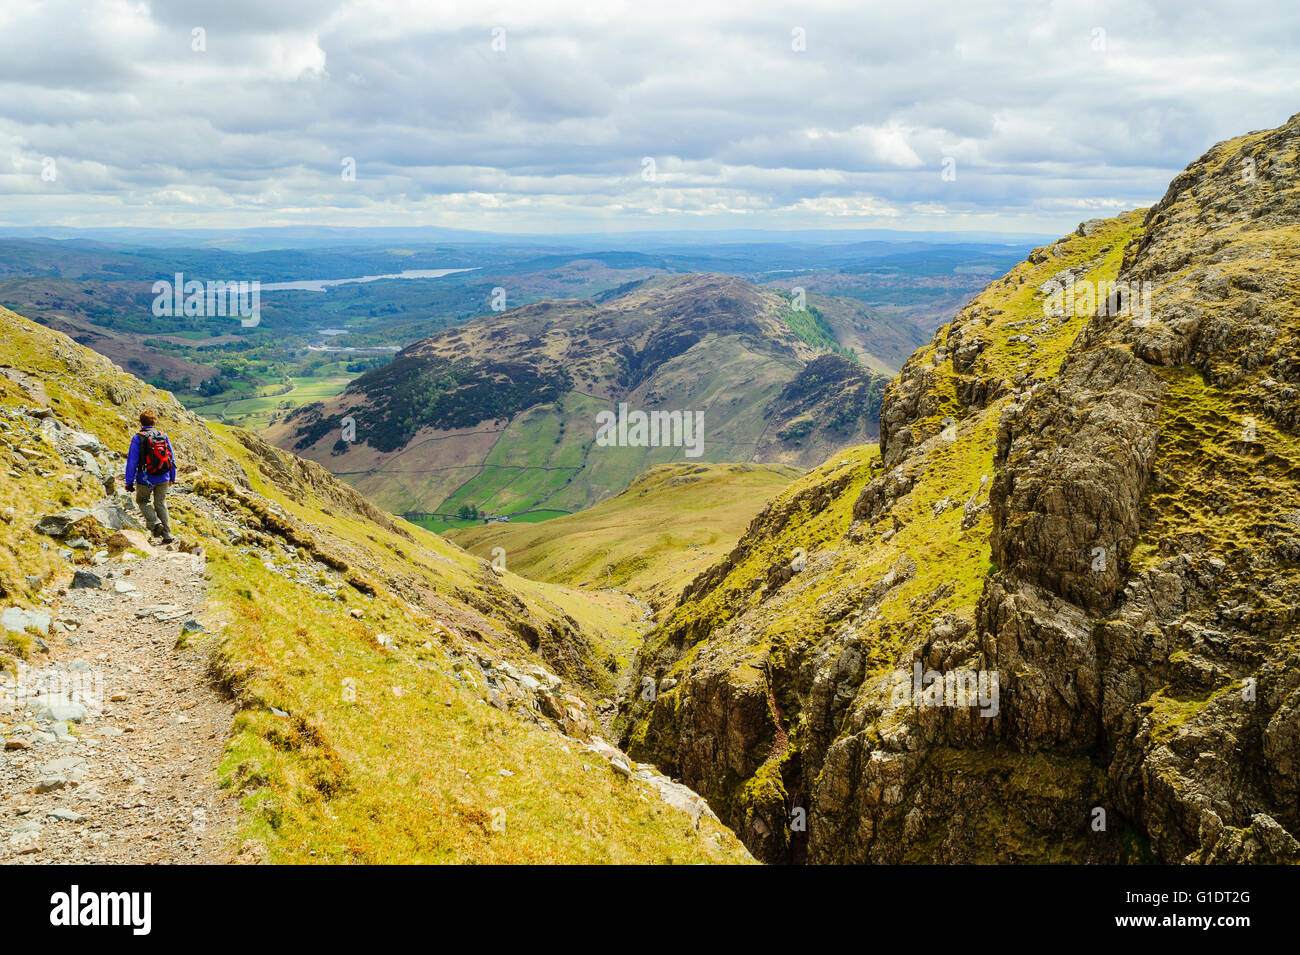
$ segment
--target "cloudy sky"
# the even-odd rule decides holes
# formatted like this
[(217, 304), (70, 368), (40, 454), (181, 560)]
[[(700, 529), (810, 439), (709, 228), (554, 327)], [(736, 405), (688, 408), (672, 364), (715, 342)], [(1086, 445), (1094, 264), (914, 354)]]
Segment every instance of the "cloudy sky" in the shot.
[(1062, 232), (1080, 220), (1154, 202), (1174, 174), (1216, 141), (1283, 122), (1300, 108), (1300, 13), (1293, 0), (1238, 2), (1016, 2), (1009, 0), (766, 3), (761, 0), (591, 0), (448, 3), (413, 0), (5, 0), (0, 7), (0, 225), (133, 226), (240, 228), (291, 224), (416, 225), (527, 232), (702, 228), (875, 228)]

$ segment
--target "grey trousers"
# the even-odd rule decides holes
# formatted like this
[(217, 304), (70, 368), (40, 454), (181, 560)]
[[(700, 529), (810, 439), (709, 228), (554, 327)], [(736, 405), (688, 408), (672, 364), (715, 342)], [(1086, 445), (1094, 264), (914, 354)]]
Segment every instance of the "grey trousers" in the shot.
[(153, 485), (137, 484), (135, 491), (136, 501), (145, 518), (146, 524), (150, 531), (161, 525), (164, 536), (171, 536), (170, 525), (166, 502), (166, 496), (169, 486), (166, 482)]

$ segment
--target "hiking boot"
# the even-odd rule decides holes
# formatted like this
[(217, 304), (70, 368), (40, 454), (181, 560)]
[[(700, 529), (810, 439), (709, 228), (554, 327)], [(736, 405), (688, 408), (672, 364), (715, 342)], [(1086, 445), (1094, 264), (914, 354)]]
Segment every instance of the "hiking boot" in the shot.
[(164, 536), (164, 530), (161, 522), (154, 525), (150, 533), (152, 537), (157, 537)]
[(165, 545), (169, 545), (173, 543), (175, 539), (173, 535), (164, 535), (161, 540), (161, 544)]

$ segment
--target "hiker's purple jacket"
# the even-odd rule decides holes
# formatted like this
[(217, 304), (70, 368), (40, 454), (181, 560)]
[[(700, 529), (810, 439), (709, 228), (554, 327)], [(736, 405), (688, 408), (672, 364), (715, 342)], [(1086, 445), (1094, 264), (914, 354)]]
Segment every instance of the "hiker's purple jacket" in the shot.
[[(141, 450), (141, 434), (137, 433), (132, 439), (127, 458), (124, 483), (128, 485), (143, 484), (152, 486), (160, 483), (175, 482), (177, 474), (175, 464), (175, 453), (171, 453), (172, 466), (168, 474), (156, 475), (149, 475), (144, 471)], [(171, 449), (170, 440), (164, 434), (170, 453)]]

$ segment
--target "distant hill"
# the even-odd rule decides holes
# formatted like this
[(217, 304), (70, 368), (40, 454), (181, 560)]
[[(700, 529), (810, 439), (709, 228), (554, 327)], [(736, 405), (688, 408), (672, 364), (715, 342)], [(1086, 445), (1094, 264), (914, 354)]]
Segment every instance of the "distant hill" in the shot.
[[(705, 273), (633, 281), (593, 300), (546, 301), (478, 318), (407, 347), (388, 365), (363, 375), (333, 399), (303, 407), (268, 432), (272, 442), (320, 462), (392, 511), (455, 513), (467, 505), (491, 513), (517, 513), (533, 509), (576, 511), (617, 492), (650, 466), (677, 461), (769, 462), (807, 468), (843, 446), (874, 440), (886, 380), (840, 343), (834, 327), (816, 306), (727, 275)], [(661, 440), (638, 431), (637, 417), (654, 415), (672, 431)], [(619, 416), (608, 441), (597, 440), (602, 415)], [(355, 440), (347, 441), (348, 420), (355, 426)]]

